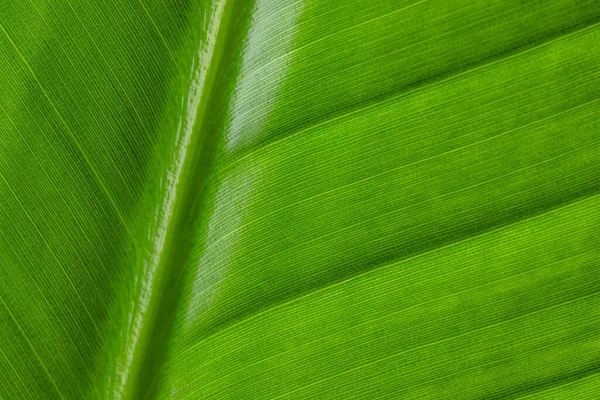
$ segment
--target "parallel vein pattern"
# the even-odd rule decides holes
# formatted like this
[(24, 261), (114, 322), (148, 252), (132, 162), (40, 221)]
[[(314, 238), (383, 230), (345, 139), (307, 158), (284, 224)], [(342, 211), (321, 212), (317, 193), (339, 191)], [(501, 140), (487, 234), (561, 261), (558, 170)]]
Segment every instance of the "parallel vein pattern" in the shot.
[(600, 268), (600, 183), (600, 4), (593, 0), (131, 0), (96, 2), (85, 0), (25, 0), (0, 3), (0, 399), (266, 399), (596, 399), (600, 388)]

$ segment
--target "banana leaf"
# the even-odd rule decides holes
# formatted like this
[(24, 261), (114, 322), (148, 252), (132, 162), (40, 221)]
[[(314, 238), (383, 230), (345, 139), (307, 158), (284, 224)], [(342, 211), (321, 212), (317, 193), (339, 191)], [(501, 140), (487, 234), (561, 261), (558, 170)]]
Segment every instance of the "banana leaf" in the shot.
[(9, 0), (0, 2), (0, 399), (598, 399), (600, 390), (600, 1), (588, 0)]

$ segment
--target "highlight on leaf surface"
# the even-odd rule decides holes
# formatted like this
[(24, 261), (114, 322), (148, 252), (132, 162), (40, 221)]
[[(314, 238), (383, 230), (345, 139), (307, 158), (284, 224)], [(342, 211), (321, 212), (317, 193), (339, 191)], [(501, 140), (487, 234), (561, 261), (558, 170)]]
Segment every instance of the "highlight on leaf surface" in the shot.
[(597, 399), (600, 392), (600, 179), (600, 3), (591, 0), (113, 0), (19, 0), (0, 3), (0, 399), (493, 399), (498, 398)]

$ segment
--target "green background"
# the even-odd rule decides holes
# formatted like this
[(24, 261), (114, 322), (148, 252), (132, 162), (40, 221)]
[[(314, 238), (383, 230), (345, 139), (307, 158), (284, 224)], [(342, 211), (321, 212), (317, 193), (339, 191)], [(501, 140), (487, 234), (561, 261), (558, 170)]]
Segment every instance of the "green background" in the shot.
[(5, 399), (160, 398), (251, 399), (462, 399), (529, 398), (596, 399), (600, 390), (600, 4), (596, 0), (151, 0), (19, 0), (0, 3), (0, 397)]

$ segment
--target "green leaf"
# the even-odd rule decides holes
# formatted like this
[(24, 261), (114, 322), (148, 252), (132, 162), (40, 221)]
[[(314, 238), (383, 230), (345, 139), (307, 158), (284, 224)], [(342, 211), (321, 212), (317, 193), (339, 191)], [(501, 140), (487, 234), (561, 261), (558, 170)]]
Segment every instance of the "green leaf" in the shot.
[(518, 398), (596, 399), (600, 390), (600, 45), (600, 3), (594, 0), (108, 0), (19, 0), (0, 3), (0, 398), (7, 399), (186, 399), (473, 399)]

